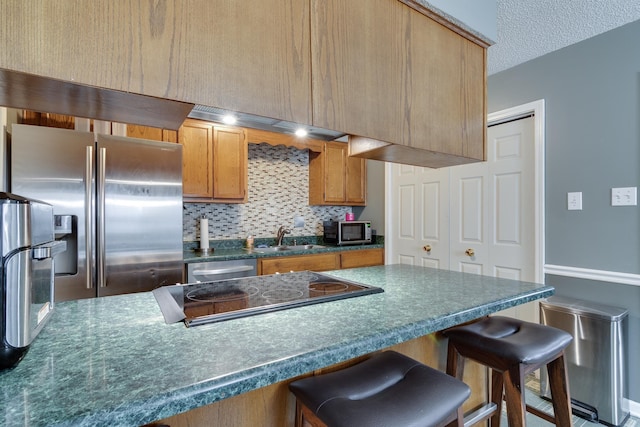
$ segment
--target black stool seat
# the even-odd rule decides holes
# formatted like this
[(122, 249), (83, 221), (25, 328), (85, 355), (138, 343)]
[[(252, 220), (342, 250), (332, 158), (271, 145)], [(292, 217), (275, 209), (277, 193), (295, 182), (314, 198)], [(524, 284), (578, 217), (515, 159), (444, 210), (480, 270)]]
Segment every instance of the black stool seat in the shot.
[(445, 332), (446, 337), (460, 345), (459, 350), (470, 349), (474, 354), (467, 355), (463, 353), (464, 357), (472, 357), (480, 351), (492, 354), (513, 363), (534, 364), (544, 363), (552, 356), (556, 355), (570, 344), (572, 338), (570, 334), (562, 330), (534, 323), (520, 321), (516, 319), (498, 316), (493, 316), (474, 323), (450, 329)]
[(299, 380), (290, 384), (290, 389), (301, 403), (329, 427), (424, 427), (440, 425), (457, 419), (460, 406), (470, 395), (470, 388), (460, 381), (394, 351), (387, 351), (376, 355), (363, 362), (343, 370)]
[[(462, 379), (465, 358), (470, 358), (492, 369), (491, 403), (495, 404), (494, 410), (487, 412), (484, 418), (490, 418), (490, 426), (499, 427), (503, 393), (507, 406), (507, 416), (510, 427), (521, 427), (525, 425), (525, 411), (530, 412), (558, 426), (567, 427), (572, 426), (570, 397), (564, 355), (564, 350), (573, 339), (569, 333), (552, 327), (500, 316), (491, 316), (473, 323), (448, 329), (444, 333), (448, 338), (447, 374)], [(526, 375), (544, 366), (548, 369), (554, 415), (550, 415), (536, 408), (526, 405), (524, 397), (524, 380)]]

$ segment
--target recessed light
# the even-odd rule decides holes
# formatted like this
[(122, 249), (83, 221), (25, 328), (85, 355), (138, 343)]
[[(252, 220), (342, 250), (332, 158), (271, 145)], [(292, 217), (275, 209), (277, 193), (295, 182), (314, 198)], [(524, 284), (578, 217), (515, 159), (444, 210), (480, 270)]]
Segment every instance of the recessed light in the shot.
[(237, 121), (236, 117), (230, 114), (228, 114), (223, 117), (223, 121), (225, 124), (232, 125), (236, 123)]
[(295, 131), (295, 135), (299, 137), (304, 137), (308, 135), (308, 134), (307, 130), (303, 129), (304, 128), (300, 128)]

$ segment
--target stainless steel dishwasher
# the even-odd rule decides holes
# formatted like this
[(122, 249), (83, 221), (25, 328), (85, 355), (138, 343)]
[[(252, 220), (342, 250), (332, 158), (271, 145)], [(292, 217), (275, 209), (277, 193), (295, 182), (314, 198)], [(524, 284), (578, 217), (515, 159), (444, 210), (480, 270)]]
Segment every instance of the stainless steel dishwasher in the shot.
[(252, 276), (257, 276), (257, 259), (237, 259), (239, 260), (218, 261), (214, 261), (195, 263), (189, 263), (187, 266), (187, 279), (188, 283), (201, 282), (206, 282)]

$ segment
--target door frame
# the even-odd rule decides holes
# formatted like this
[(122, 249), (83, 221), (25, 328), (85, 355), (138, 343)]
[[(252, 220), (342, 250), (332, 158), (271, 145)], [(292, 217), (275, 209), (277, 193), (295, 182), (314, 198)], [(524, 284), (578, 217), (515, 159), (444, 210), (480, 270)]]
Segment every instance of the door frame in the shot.
[[(545, 104), (544, 99), (535, 101), (488, 114), (487, 119), (487, 126), (495, 125), (534, 114), (534, 150), (535, 154), (534, 165), (534, 200), (535, 204), (534, 221), (535, 226), (534, 235), (535, 283), (544, 283), (545, 245)], [(390, 181), (391, 173), (391, 163), (385, 164), (385, 199), (390, 200), (391, 185)], [(392, 230), (391, 220), (394, 217), (390, 203), (385, 203), (385, 230)], [(385, 264), (391, 263), (389, 251), (385, 251)]]

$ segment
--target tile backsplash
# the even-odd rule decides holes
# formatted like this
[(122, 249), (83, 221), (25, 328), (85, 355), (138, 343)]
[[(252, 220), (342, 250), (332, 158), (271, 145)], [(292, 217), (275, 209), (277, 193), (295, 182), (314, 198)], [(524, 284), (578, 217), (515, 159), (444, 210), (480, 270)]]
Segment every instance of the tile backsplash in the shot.
[[(244, 239), (250, 234), (256, 237), (275, 237), (278, 228), (283, 225), (292, 230), (291, 237), (300, 236), (323, 235), (322, 221), (333, 219), (344, 219), (345, 213), (353, 211), (351, 207), (339, 206), (308, 206), (309, 180), (309, 161), (308, 150), (300, 150), (292, 147), (278, 146), (274, 147), (267, 144), (249, 144), (248, 157), (248, 202), (244, 204), (187, 203), (183, 212), (183, 240), (188, 241), (199, 240), (199, 220), (204, 214), (209, 220), (209, 239)], [(304, 227), (294, 227), (294, 219), (300, 217), (304, 219)]]

